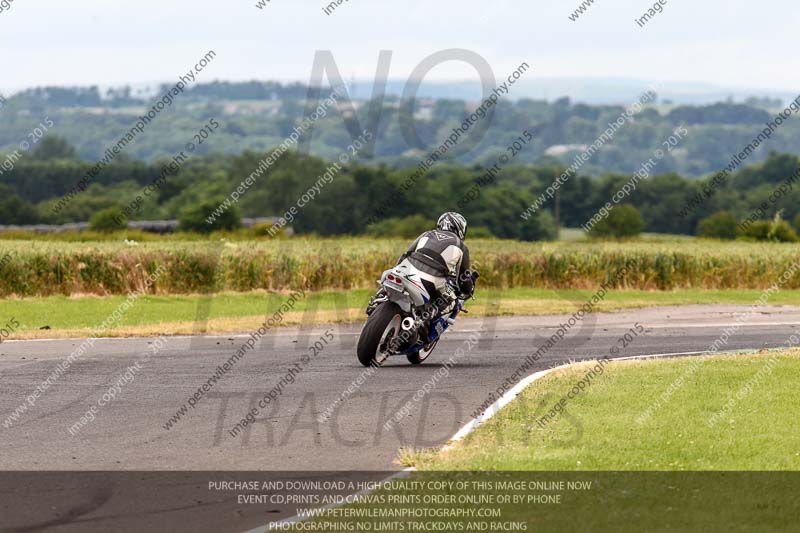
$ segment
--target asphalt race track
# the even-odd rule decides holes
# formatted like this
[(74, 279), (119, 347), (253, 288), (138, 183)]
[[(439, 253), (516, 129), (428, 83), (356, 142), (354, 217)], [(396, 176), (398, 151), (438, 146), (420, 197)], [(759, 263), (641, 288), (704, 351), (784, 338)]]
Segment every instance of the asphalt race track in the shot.
[[(80, 340), (19, 341), (0, 345), (0, 517), (13, 506), (10, 488), (26, 475), (7, 471), (388, 471), (402, 468), (394, 462), (399, 447), (433, 447), (442, 444), (471, 419), (472, 413), (568, 318), (566, 316), (470, 319), (463, 315), (426, 363), (418, 367), (408, 364), (405, 358), (390, 359), (385, 366), (366, 376), (327, 421), (318, 419), (365, 371), (355, 358), (355, 345), (361, 324), (284, 328), (263, 340), (197, 400), (169, 430), (164, 428), (169, 420), (247, 339), (247, 335), (165, 338), (157, 351), (153, 339), (100, 339), (7, 428), (3, 422), (80, 342)], [(525, 374), (573, 360), (590, 359), (608, 355), (618, 339), (638, 321), (646, 333), (612, 357), (706, 351), (748, 306), (682, 306), (590, 315), (579, 323)], [(59, 497), (63, 506), (51, 514), (15, 508), (18, 517), (4, 525), (0, 518), (0, 531), (38, 531), (47, 524), (48, 531), (112, 530), (127, 521), (147, 515), (187, 527), (186, 531), (227, 531), (232, 519), (218, 508), (198, 503), (203, 497), (144, 498), (147, 511), (121, 512), (123, 504), (114, 505), (117, 491), (102, 487), (104, 477), (82, 478), (94, 487), (88, 500), (68, 479), (52, 472), (30, 478), (30, 487), (46, 486), (50, 499)], [(768, 306), (741, 323), (724, 350), (780, 347), (800, 329), (800, 307)], [(411, 403), (408, 415), (387, 431), (384, 426), (460, 347), (464, 354), (427, 395)], [(72, 435), (69, 430), (115, 383), (122, 384), (103, 406)], [(237, 516), (235, 531), (264, 524), (264, 515)], [(235, 436), (229, 432), (252, 408), (254, 421)], [(308, 350), (317, 340), (334, 337), (322, 350)], [(301, 368), (290, 383), (285, 378), (290, 367)], [(258, 404), (271, 390), (274, 397), (263, 409)], [(186, 517), (193, 516), (200, 523), (189, 529)], [(30, 523), (19, 523), (21, 512), (30, 514)], [(217, 502), (233, 508), (232, 502)], [(280, 394), (275, 392), (283, 378)]]

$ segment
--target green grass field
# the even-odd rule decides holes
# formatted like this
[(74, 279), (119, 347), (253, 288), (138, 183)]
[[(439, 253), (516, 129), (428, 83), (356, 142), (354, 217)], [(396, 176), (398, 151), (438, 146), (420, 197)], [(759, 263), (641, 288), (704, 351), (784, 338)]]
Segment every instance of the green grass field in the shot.
[[(422, 453), (416, 466), (425, 470), (651, 471), (656, 470), (800, 470), (800, 426), (797, 420), (798, 407), (797, 377), (800, 372), (800, 351), (778, 352), (771, 351), (755, 355), (722, 355), (704, 358), (697, 366), (693, 358), (616, 362), (606, 365), (603, 373), (592, 380), (582, 393), (568, 400), (563, 412), (567, 414), (545, 422), (542, 428), (538, 422), (595, 364), (583, 363), (551, 374), (529, 386), (515, 401), (450, 450), (439, 454)], [(641, 418), (668, 387), (681, 377), (683, 383), (647, 416)], [(736, 402), (732, 409), (723, 409), (732, 396)], [(750, 391), (739, 400), (736, 395), (749, 386)], [(717, 420), (709, 426), (708, 421), (716, 415)]]
[[(367, 519), (373, 530), (415, 531), (414, 524), (437, 523), (440, 531), (556, 531), (560, 532), (721, 531), (751, 532), (796, 531), (800, 481), (800, 426), (798, 422), (797, 376), (800, 371), (800, 350), (713, 356), (700, 361), (691, 358), (610, 363), (579, 395), (567, 400), (560, 417), (538, 423), (595, 364), (582, 363), (551, 374), (529, 386), (517, 399), (463, 440), (443, 451), (430, 450), (404, 453), (403, 458), (420, 469), (374, 493), (373, 498), (348, 506), (349, 511), (376, 514), (355, 520), (333, 512), (318, 518), (312, 526), (327, 524), (324, 531), (352, 531), (353, 524)], [(444, 509), (478, 509), (496, 511), (500, 516), (421, 519), (413, 515), (421, 508), (437, 511)], [(386, 519), (376, 513), (398, 508), (408, 509), (408, 517)], [(661, 396), (678, 379), (682, 382), (666, 400)], [(500, 487), (500, 483), (528, 483), (524, 486)], [(439, 482), (464, 484), (438, 488)], [(436, 500), (425, 502), (425, 496), (450, 499)], [(653, 400), (662, 397), (662, 402), (653, 409)], [(419, 497), (419, 503), (401, 499)]]
[[(135, 335), (249, 331), (281, 305), (281, 293), (302, 288), (315, 294), (286, 317), (285, 324), (357, 321), (381, 271), (392, 265), (408, 244), (406, 240), (365, 238), (242, 240), (241, 234), (219, 234), (206, 240), (181, 240), (179, 236), (137, 242), (139, 234), (120, 232), (95, 241), (23, 240), (0, 240), (0, 318), (19, 320), (15, 338), (91, 335)], [(800, 300), (800, 244), (727, 242), (662, 238), (630, 242), (571, 242), (537, 243), (478, 239), (470, 241), (472, 261), (481, 272), (477, 303), (470, 302), (477, 314), (527, 315), (574, 312), (603, 282), (612, 286), (600, 311), (660, 305), (703, 303), (753, 303), (763, 289), (772, 285), (786, 272), (795, 272), (770, 299), (771, 304), (792, 304)], [(144, 289), (146, 293), (112, 328), (97, 332), (98, 326), (123, 302), (127, 294)], [(145, 281), (155, 272), (162, 272), (150, 286)]]
[[(252, 330), (280, 307), (288, 295), (263, 291), (244, 293), (229, 292), (210, 295), (146, 295), (137, 300), (120, 319), (104, 330), (98, 330), (100, 324), (125, 302), (125, 296), (96, 297), (92, 296), (70, 297), (58, 296), (0, 300), (0, 316), (7, 320), (14, 318), (20, 323), (11, 338), (79, 337), (88, 335), (115, 336), (240, 332)], [(502, 289), (478, 289), (476, 300), (468, 302), (470, 316), (500, 315), (505, 316), (520, 315), (531, 316), (574, 312), (593, 294), (592, 290)], [(753, 304), (762, 293), (758, 290), (692, 290), (674, 291), (640, 291), (624, 290), (610, 291), (597, 307), (600, 312), (659, 305), (682, 305), (704, 303), (737, 304)], [(282, 325), (347, 322), (361, 321), (365, 318), (363, 310), (373, 291), (366, 289), (309, 293), (285, 319)], [(800, 291), (785, 290), (775, 293), (769, 300), (770, 304), (793, 305), (800, 301)]]

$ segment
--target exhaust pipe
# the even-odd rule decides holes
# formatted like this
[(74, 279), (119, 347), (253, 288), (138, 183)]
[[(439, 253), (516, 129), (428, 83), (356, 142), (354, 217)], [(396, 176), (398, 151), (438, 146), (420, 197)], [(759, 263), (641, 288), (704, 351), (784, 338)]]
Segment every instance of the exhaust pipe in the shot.
[(401, 324), (401, 328), (406, 331), (407, 331), (411, 330), (414, 326), (414, 322), (415, 323), (414, 319), (410, 317), (407, 317), (402, 320)]

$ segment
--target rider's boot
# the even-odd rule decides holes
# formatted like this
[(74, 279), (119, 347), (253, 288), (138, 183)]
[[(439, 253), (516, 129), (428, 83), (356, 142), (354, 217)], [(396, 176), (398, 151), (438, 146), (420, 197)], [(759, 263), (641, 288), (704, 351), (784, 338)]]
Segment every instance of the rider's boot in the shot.
[(379, 304), (387, 300), (387, 295), (383, 287), (380, 287), (374, 296), (372, 296), (370, 300), (366, 309), (366, 313), (369, 317), (372, 313)]

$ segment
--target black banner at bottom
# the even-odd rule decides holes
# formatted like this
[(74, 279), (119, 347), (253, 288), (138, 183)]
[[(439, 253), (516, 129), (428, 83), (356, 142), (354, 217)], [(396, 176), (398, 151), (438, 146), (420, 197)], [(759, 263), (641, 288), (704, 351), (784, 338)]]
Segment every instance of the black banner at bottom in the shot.
[(372, 531), (396, 532), (616, 531), (800, 531), (800, 472), (407, 472), (400, 474), (389, 472), (0, 472), (0, 532), (54, 531), (59, 532), (191, 532), (320, 531), (333, 532)]

